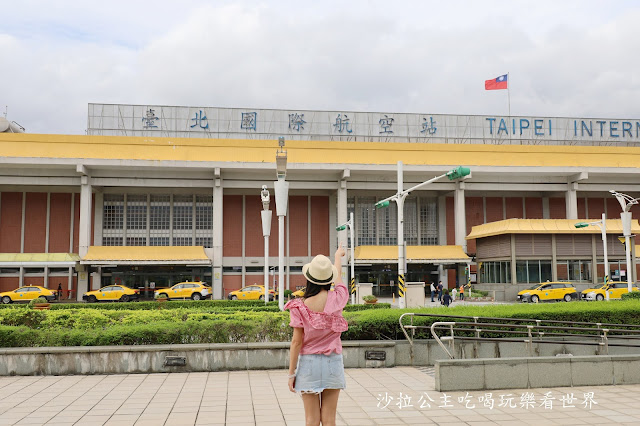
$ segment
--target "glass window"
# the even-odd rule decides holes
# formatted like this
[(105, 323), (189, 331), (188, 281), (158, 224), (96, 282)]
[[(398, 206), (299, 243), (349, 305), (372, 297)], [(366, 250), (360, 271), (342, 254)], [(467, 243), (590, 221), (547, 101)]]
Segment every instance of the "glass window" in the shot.
[(211, 230), (212, 228), (213, 216), (212, 218), (213, 210), (213, 196), (202, 196), (198, 195), (196, 198), (196, 230)]
[(124, 195), (120, 194), (104, 194), (103, 211), (103, 229), (107, 230), (112, 229), (123, 229), (124, 205)]
[(480, 271), (479, 275), (480, 283), (511, 283), (511, 269), (509, 261), (494, 261), (492, 262), (482, 262), (479, 269)]
[(591, 282), (591, 262), (584, 260), (557, 260), (557, 276), (558, 280), (576, 282)]
[(175, 195), (174, 200), (173, 209), (174, 213), (173, 220), (173, 230), (179, 230), (186, 229), (191, 230), (193, 221), (193, 196), (187, 195), (188, 196)]
[(150, 230), (170, 230), (170, 195), (150, 195)]
[(357, 207), (356, 222), (360, 222), (356, 228), (358, 245), (377, 245), (376, 230), (376, 217), (374, 205), (376, 201), (374, 197), (357, 197)]
[(168, 236), (166, 237), (150, 237), (149, 244), (151, 246), (169, 246), (170, 244), (170, 240)]
[(126, 204), (127, 212), (127, 229), (141, 229), (146, 230), (147, 226), (147, 195), (128, 195)]
[(438, 229), (437, 198), (420, 197), (420, 245), (438, 245)]
[(103, 246), (122, 246), (123, 241), (123, 237), (109, 237), (103, 236)]
[(407, 245), (418, 245), (418, 226), (417, 203), (417, 198), (406, 198), (404, 204), (404, 238)]
[(192, 246), (192, 237), (174, 237), (173, 240), (173, 246)]

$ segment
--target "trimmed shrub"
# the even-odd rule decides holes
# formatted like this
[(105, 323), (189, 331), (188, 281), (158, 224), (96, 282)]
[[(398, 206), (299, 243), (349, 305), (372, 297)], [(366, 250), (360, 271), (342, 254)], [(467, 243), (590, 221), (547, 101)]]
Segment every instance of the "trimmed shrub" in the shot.
[(621, 297), (622, 297), (622, 300), (633, 299), (640, 299), (640, 292), (636, 291), (632, 291), (634, 292), (627, 293), (623, 293)]

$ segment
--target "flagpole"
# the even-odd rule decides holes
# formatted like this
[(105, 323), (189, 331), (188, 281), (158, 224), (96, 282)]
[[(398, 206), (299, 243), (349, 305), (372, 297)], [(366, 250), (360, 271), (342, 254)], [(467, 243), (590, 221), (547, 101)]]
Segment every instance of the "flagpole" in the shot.
[(509, 73), (507, 73), (507, 83), (508, 101), (508, 108), (509, 118), (511, 118), (510, 103), (510, 82)]
[[(510, 99), (510, 82), (509, 73), (507, 73), (507, 83), (508, 103), (508, 109), (509, 123), (510, 125), (512, 120), (511, 118)], [(512, 139), (512, 132), (509, 132), (510, 138), (510, 142)], [(513, 127), (512, 130), (513, 131), (514, 131)]]

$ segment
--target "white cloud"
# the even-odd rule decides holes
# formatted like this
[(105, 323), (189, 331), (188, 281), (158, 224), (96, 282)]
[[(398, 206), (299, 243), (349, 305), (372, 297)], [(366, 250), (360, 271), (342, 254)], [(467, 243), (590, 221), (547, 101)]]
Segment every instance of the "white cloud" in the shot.
[(505, 91), (484, 92), (484, 80), (510, 72), (511, 111), (518, 115), (636, 117), (635, 104), (640, 86), (635, 70), (640, 66), (638, 52), (640, 7), (632, 2), (608, 1), (606, 11), (599, 2), (568, 1), (486, 2), (404, 2), (397, 5), (379, 1), (329, 2), (313, 5), (290, 1), (272, 2), (198, 2), (187, 5), (162, 0), (154, 3), (117, 1), (97, 4), (67, 0), (52, 7), (47, 2), (25, 1), (8, 6), (13, 22), (0, 30), (0, 49), (6, 59), (0, 72), (5, 88), (0, 94), (0, 106), (9, 105), (9, 117), (36, 133), (84, 133), (88, 102), (210, 106), (288, 108), (474, 114), (507, 114), (507, 97)]

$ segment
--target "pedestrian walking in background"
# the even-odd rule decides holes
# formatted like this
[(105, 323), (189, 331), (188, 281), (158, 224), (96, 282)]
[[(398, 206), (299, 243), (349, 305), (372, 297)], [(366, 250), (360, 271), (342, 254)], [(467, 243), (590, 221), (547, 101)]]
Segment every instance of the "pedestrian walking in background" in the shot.
[(437, 288), (438, 292), (438, 301), (442, 301), (443, 286), (442, 281), (439, 281)]
[(431, 302), (432, 302), (436, 301), (434, 299), (436, 291), (436, 288), (433, 282), (430, 283), (431, 298)]
[[(302, 271), (307, 281), (304, 297), (289, 301), (284, 308), (290, 311), (290, 326), (294, 329), (290, 348), (289, 379), (288, 384), (290, 392), (298, 392), (302, 397), (307, 425), (335, 425), (337, 407), (340, 390), (346, 387), (340, 334), (348, 329), (348, 325), (342, 314), (349, 297), (347, 288), (338, 272), (341, 268), (341, 258), (345, 253), (341, 243), (334, 256), (335, 267), (326, 256), (318, 255), (309, 263), (304, 266)], [(334, 291), (329, 291), (333, 282), (335, 286)]]
[(464, 300), (464, 285), (461, 285), (460, 288), (460, 299), (461, 301)]
[(454, 287), (451, 292), (452, 300), (453, 301), (457, 300), (456, 299), (457, 291), (455, 287)]
[(61, 283), (58, 284), (57, 293), (57, 300), (61, 300), (62, 296), (62, 288)]
[(449, 307), (449, 306), (452, 301), (452, 299), (447, 288), (446, 290), (445, 288), (442, 303), (444, 305), (447, 307)]

